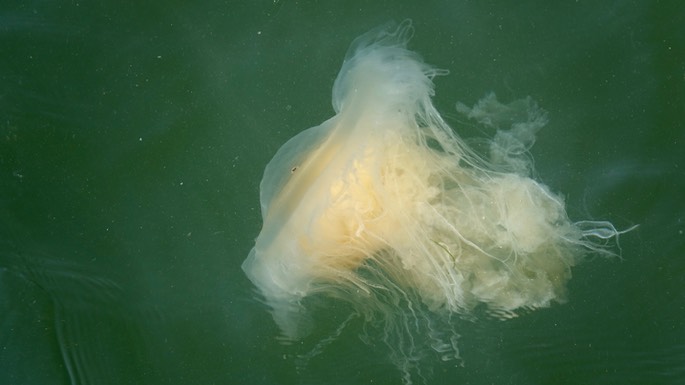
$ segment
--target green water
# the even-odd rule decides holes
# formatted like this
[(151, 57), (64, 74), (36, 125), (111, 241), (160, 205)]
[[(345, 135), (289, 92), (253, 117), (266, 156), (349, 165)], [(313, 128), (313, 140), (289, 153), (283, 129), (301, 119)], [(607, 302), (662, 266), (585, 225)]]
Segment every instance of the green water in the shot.
[[(295, 357), (312, 350), (312, 340), (291, 347), (279, 344), (277, 328), (240, 268), (261, 226), (258, 195), (263, 168), (281, 144), (295, 134), (332, 116), (330, 90), (349, 44), (355, 37), (389, 20), (413, 19), (416, 33), (410, 45), (430, 63), (450, 70), (450, 76), (437, 78), (435, 105), (464, 137), (489, 135), (461, 122), (454, 107), (457, 100), (470, 105), (492, 90), (504, 101), (530, 96), (549, 112), (550, 123), (539, 134), (532, 151), (539, 179), (565, 196), (571, 219), (610, 220), (619, 228), (641, 225), (621, 238), (622, 260), (597, 258), (574, 269), (568, 302), (505, 321), (459, 322), (461, 365), (436, 363), (428, 384), (685, 384), (685, 28), (680, 20), (685, 10), (677, 1), (600, 2), (488, 1), (365, 2), (213, 1), (203, 2), (10, 2), (0, 7), (0, 384), (396, 384), (402, 381), (383, 346), (368, 346), (358, 338), (361, 326), (354, 322), (303, 367)], [(345, 309), (334, 309), (320, 325), (336, 327)]]

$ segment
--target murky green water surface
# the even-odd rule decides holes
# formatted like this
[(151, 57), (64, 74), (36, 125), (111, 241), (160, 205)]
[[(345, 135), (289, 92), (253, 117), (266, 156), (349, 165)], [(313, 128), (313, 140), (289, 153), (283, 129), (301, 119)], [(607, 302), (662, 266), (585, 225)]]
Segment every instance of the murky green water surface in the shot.
[[(364, 344), (359, 337), (363, 325), (352, 321), (337, 339), (302, 366), (296, 356), (309, 352), (315, 343), (285, 346), (278, 342), (278, 329), (240, 268), (261, 226), (258, 196), (263, 167), (289, 137), (332, 116), (329, 93), (348, 46), (355, 37), (387, 21), (413, 18), (416, 34), (409, 46), (434, 65), (451, 70), (449, 76), (437, 78), (435, 104), (463, 137), (488, 136), (457, 116), (455, 102), (473, 103), (492, 90), (505, 102), (530, 95), (549, 113), (550, 123), (540, 132), (532, 152), (539, 178), (565, 197), (571, 219), (610, 219), (618, 228), (641, 227), (621, 237), (622, 260), (598, 258), (574, 268), (568, 303), (505, 320), (460, 321), (461, 367), (451, 362), (435, 365), (428, 384), (673, 384), (685, 382), (685, 125), (685, 29), (676, 16), (685, 12), (676, 2), (569, 2), (557, 5), (542, 1), (312, 2), (278, 1), (140, 3), (119, 2), (11, 2), (0, 7), (0, 383), (15, 384), (396, 384), (402, 382), (384, 347)], [(322, 338), (347, 315), (333, 304), (314, 335)]]

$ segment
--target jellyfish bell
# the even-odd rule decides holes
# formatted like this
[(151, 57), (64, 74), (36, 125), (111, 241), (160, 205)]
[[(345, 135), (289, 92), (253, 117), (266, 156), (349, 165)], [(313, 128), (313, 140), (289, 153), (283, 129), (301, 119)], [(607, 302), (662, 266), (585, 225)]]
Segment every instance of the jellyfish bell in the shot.
[[(572, 266), (579, 262), (587, 248), (600, 250), (587, 238), (596, 234), (618, 234), (608, 222), (583, 222), (581, 227), (569, 221), (563, 200), (529, 175), (532, 165), (525, 152), (533, 142), (535, 133), (546, 123), (546, 114), (530, 99), (505, 105), (490, 94), (471, 109), (460, 104), (458, 111), (482, 124), (492, 124), (499, 130), (491, 144), (490, 159), (475, 153), (445, 122), (432, 104), (434, 76), (447, 73), (430, 66), (406, 47), (413, 30), (407, 20), (393, 30), (387, 27), (364, 34), (352, 44), (332, 90), (335, 116), (320, 125), (301, 132), (282, 146), (267, 166), (260, 186), (263, 227), (242, 268), (261, 294), (286, 339), (295, 340), (307, 334), (307, 298), (314, 296), (342, 299), (368, 321), (381, 319), (385, 336), (399, 335), (386, 340), (396, 354), (394, 361), (403, 366), (423, 338), (403, 338), (400, 334), (413, 330), (426, 340), (436, 341), (436, 319), (448, 319), (453, 315), (467, 315), (481, 304), (499, 315), (512, 316), (519, 310), (549, 306), (554, 301), (563, 301)], [(459, 356), (450, 330), (443, 344), (429, 343), (431, 349)]]
[[(274, 316), (286, 336), (295, 337), (298, 333), (290, 318), (301, 312), (299, 300), (313, 291), (323, 290), (322, 284), (343, 279), (366, 289), (367, 285), (354, 278), (353, 271), (364, 261), (388, 245), (388, 241), (409, 217), (398, 218), (397, 214), (413, 197), (409, 192), (403, 193), (400, 188), (416, 190), (412, 195), (430, 193), (430, 189), (421, 190), (407, 178), (389, 178), (393, 164), (422, 165), (427, 154), (416, 146), (408, 147), (406, 141), (416, 141), (413, 123), (418, 109), (430, 106), (432, 83), (427, 75), (438, 72), (420, 61), (417, 55), (405, 48), (410, 26), (406, 25), (394, 33), (381, 31), (372, 42), (364, 36), (353, 46), (335, 83), (333, 102), (337, 115), (321, 125), (304, 131), (287, 142), (267, 165), (261, 185), (261, 202), (264, 225), (255, 246), (242, 267), (274, 310)], [(386, 179), (396, 184), (395, 197), (382, 201), (390, 191), (384, 185)], [(413, 170), (411, 176), (421, 171)]]

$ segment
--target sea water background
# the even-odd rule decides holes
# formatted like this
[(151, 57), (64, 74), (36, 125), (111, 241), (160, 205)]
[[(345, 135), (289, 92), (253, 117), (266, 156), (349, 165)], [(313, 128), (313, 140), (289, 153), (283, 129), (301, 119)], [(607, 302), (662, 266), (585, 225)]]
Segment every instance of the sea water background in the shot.
[[(685, 223), (685, 8), (677, 1), (516, 1), (211, 1), (199, 2), (9, 1), (0, 6), (0, 384), (396, 384), (401, 380), (382, 346), (367, 346), (358, 339), (359, 325), (352, 322), (339, 338), (298, 370), (296, 355), (307, 346), (282, 346), (276, 339), (278, 332), (266, 309), (253, 298), (252, 287), (239, 268), (261, 226), (257, 189), (265, 163), (289, 137), (332, 116), (330, 89), (352, 39), (389, 20), (412, 18), (417, 32), (409, 45), (429, 62), (452, 73), (437, 79), (435, 104), (464, 137), (493, 135), (474, 128), (456, 114), (455, 102), (474, 103), (491, 90), (504, 102), (530, 96), (549, 112), (550, 124), (540, 132), (532, 152), (540, 179), (565, 196), (572, 219), (606, 219), (623, 229), (639, 223), (640, 228), (621, 237), (622, 259), (597, 258), (574, 269), (569, 302), (506, 321), (460, 322), (462, 368), (451, 362), (436, 365), (430, 384), (685, 384)], [(335, 311), (322, 325), (336, 326)]]

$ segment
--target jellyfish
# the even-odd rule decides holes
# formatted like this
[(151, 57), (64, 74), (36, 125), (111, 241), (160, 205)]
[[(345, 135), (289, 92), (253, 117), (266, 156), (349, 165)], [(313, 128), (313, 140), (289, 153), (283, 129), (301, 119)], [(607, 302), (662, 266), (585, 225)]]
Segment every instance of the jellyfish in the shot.
[(271, 312), (285, 340), (294, 341), (305, 337), (312, 327), (310, 315), (316, 302), (312, 298), (343, 301), (365, 320), (385, 329), (382, 334), (393, 350), (396, 364), (404, 368), (422, 356), (421, 347), (455, 358), (459, 355), (455, 340), (459, 335), (444, 320), (473, 314), (478, 308), (503, 319), (521, 312), (564, 301), (571, 270), (590, 251), (605, 251), (593, 238), (607, 239), (618, 233), (609, 222), (570, 221), (562, 197), (533, 177), (532, 162), (527, 154), (537, 131), (547, 123), (547, 115), (530, 97), (504, 105), (491, 93), (471, 108), (459, 103), (456, 109), (468, 119), (498, 131), (488, 143), (488, 151), (476, 151), (449, 126), (433, 105), (434, 77), (448, 73), (425, 63), (418, 54), (406, 48), (414, 30), (409, 20), (394, 26), (385, 26), (362, 35), (352, 43), (333, 87), (332, 102), (336, 115), (319, 125), (302, 131), (284, 144), (267, 165), (259, 189), (263, 226), (242, 268)]

